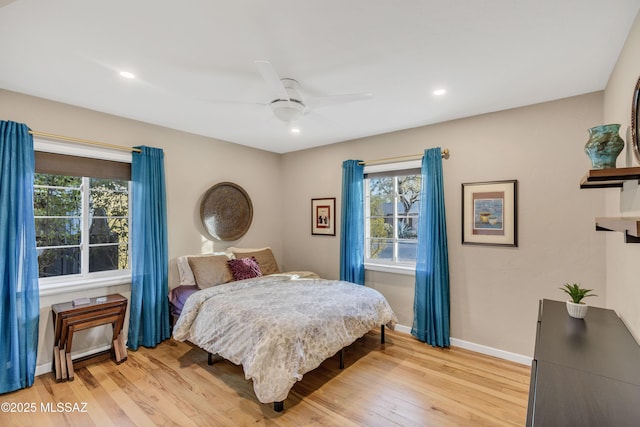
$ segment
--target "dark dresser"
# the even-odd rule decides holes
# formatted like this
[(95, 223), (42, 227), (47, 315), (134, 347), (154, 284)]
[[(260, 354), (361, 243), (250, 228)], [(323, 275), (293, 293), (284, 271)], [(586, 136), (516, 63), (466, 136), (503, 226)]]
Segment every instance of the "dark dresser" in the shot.
[(564, 301), (540, 300), (534, 359), (532, 365), (527, 418), (527, 426), (581, 426), (640, 426), (640, 347), (614, 310), (590, 307), (584, 319), (574, 319), (568, 315)]

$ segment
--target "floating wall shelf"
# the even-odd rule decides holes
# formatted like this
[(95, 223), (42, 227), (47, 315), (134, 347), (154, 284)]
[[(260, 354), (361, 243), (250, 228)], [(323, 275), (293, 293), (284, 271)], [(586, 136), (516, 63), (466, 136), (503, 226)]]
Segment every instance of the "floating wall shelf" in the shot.
[[(628, 167), (624, 168), (614, 168), (594, 170), (589, 170), (587, 174), (581, 179), (580, 186), (581, 189), (596, 188), (622, 188), (625, 181), (637, 180), (640, 185), (640, 167)], [(596, 219), (596, 230), (601, 231), (615, 231), (624, 233), (625, 243), (640, 243), (640, 217), (600, 217)]]
[(596, 230), (603, 231), (615, 231), (624, 233), (625, 239), (625, 243), (640, 243), (640, 217), (600, 217), (596, 219)]
[(582, 179), (580, 185), (580, 189), (593, 188), (622, 188), (624, 181), (633, 180), (638, 180), (640, 184), (640, 167), (627, 167), (625, 168), (614, 168), (594, 170), (595, 169), (589, 170), (587, 174)]

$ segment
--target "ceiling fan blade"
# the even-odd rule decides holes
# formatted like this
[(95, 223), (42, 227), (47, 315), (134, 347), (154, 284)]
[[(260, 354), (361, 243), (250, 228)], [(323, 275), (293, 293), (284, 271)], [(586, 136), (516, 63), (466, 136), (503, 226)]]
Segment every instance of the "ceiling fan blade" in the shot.
[(239, 101), (223, 100), (203, 98), (199, 98), (200, 100), (209, 104), (214, 104), (230, 106), (251, 106), (266, 107), (270, 104), (258, 102), (247, 102)]
[(319, 108), (327, 107), (327, 106), (343, 104), (360, 101), (371, 100), (373, 99), (373, 95), (370, 93), (356, 93), (354, 94), (347, 94), (330, 96), (318, 97), (311, 98), (306, 101), (309, 107), (314, 109)]
[(263, 78), (266, 82), (272, 89), (275, 93), (279, 99), (286, 100), (290, 100), (289, 95), (287, 91), (280, 78), (273, 67), (271, 63), (265, 60), (256, 60), (255, 62), (258, 67), (259, 71)]

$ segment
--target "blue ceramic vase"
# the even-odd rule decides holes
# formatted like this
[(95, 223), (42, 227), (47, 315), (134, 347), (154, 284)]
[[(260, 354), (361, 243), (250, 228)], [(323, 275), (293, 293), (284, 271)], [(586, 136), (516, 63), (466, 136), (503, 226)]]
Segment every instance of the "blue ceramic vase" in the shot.
[(616, 159), (623, 149), (624, 145), (624, 141), (619, 135), (620, 124), (609, 124), (595, 127), (588, 129), (589, 135), (589, 139), (585, 146), (585, 151), (591, 160), (592, 164), (592, 169), (616, 168)]

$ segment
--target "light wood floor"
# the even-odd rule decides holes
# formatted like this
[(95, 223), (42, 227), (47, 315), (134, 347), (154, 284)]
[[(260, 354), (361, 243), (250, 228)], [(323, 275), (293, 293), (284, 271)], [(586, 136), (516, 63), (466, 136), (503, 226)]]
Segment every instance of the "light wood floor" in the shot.
[[(478, 426), (520, 426), (525, 424), (530, 368), (457, 348), (436, 349), (419, 342), (405, 334), (388, 331), (386, 344), (381, 346), (379, 332), (373, 331), (346, 349), (345, 369), (340, 371), (338, 355), (329, 359), (295, 385), (285, 403), (285, 412), (275, 413), (271, 404), (262, 404), (257, 401), (250, 381), (244, 379), (242, 368), (222, 360), (209, 367), (206, 352), (189, 344), (168, 340), (153, 349), (142, 348), (129, 354), (128, 360), (120, 365), (108, 360), (78, 368), (74, 382), (56, 383), (50, 374), (39, 376), (31, 388), (0, 396), (0, 403), (36, 405), (35, 413), (0, 413), (0, 426), (154, 426)], [(86, 412), (51, 412), (62, 402), (61, 409), (82, 410), (82, 404), (86, 402)]]

